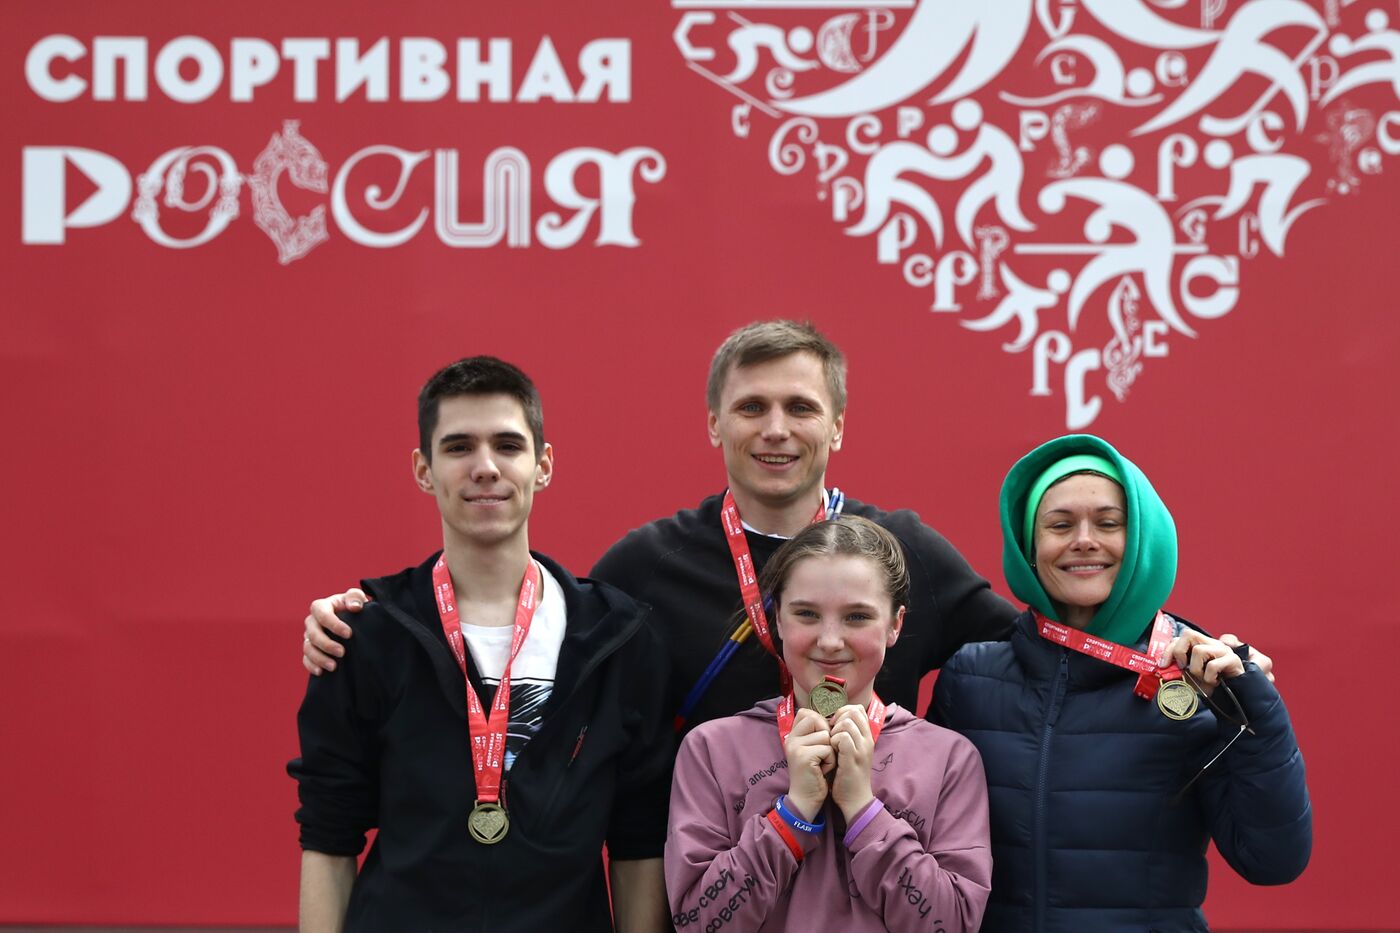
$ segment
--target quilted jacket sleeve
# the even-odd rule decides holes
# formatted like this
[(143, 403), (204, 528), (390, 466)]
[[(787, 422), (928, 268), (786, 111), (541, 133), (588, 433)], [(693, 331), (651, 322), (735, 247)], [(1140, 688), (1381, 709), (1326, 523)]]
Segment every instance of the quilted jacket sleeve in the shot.
[[(1312, 840), (1312, 816), (1303, 760), (1283, 701), (1274, 686), (1253, 663), (1247, 663), (1246, 673), (1228, 682), (1246, 712), (1255, 734), (1245, 733), (1204, 773), (1199, 793), (1206, 819), (1217, 848), (1230, 866), (1249, 882), (1262, 885), (1285, 884), (1297, 878), (1309, 862)], [(1219, 747), (1235, 735), (1237, 728), (1222, 718)]]

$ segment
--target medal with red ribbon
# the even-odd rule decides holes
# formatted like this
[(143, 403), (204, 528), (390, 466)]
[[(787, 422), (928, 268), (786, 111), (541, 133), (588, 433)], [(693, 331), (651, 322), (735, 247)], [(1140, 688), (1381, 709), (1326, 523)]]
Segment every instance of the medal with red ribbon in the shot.
[(824, 676), (821, 682), (813, 686), (808, 698), (808, 705), (825, 718), (829, 718), (848, 703), (848, 697), (845, 687), (845, 679), (832, 676)]
[(1160, 668), (1156, 662), (1164, 655), (1173, 638), (1172, 619), (1159, 610), (1155, 617), (1146, 654), (1129, 647), (1105, 640), (1050, 620), (1038, 612), (1033, 612), (1041, 637), (1056, 644), (1138, 674), (1133, 693), (1144, 699), (1156, 699), (1160, 712), (1172, 719), (1188, 719), (1195, 713), (1198, 703), (1194, 689), (1184, 681), (1182, 672), (1176, 663)]
[(469, 834), (482, 844), (494, 844), (506, 837), (510, 823), (501, 800), (501, 792), (510, 696), (510, 669), (527, 637), (539, 596), (541, 572), (534, 560), (530, 560), (519, 592), (510, 651), (488, 717), (467, 673), (465, 645), (451, 579), (444, 556), (440, 556), (433, 569), (434, 594), (444, 633), (465, 680), (467, 713), (477, 797), (468, 819)]
[[(791, 678), (772, 640), (761, 593), (758, 586), (757, 573), (746, 537), (742, 521), (731, 490), (726, 490), (722, 505), (721, 517), (726, 540), (732, 556), (747, 618), (753, 630), (766, 650), (777, 659), (780, 670), (782, 691), (789, 694), (791, 690)], [(828, 517), (826, 504), (820, 504), (811, 522), (816, 523)]]
[[(826, 676), (821, 683), (815, 685), (809, 696), (809, 706), (825, 718), (829, 719), (842, 706), (846, 705), (845, 681), (841, 678)], [(785, 742), (793, 727), (796, 711), (794, 692), (789, 689), (784, 695), (777, 708), (777, 720), (780, 743)], [(877, 740), (888, 708), (872, 689), (871, 699), (866, 709), (867, 718), (871, 729), (872, 741)], [(828, 692), (833, 699), (838, 696), (836, 690), (824, 691), (825, 687), (835, 687), (839, 692), (840, 705), (827, 712), (813, 700), (820, 692)]]

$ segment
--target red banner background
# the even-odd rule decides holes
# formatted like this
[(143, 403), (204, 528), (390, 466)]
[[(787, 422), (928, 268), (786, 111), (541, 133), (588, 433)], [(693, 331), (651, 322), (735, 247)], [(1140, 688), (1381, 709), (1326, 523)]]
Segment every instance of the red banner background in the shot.
[[(846, 235), (837, 221), (810, 147), (805, 168), (784, 176), (769, 163), (769, 140), (782, 121), (751, 110), (749, 136), (734, 134), (736, 87), (763, 102), (765, 68), (726, 89), (689, 66), (672, 37), (683, 12), (660, 3), (467, 5), (419, 1), (390, 12), (330, 3), (170, 8), (155, 4), (8, 6), (0, 16), (8, 145), (0, 149), (0, 199), (8, 230), (3, 381), (9, 454), (3, 462), (7, 612), (0, 616), (0, 732), (6, 754), (0, 923), (277, 924), (295, 916), (295, 789), (282, 767), (296, 752), (294, 713), (303, 689), (299, 621), (310, 598), (421, 560), (439, 541), (434, 507), (411, 483), (415, 391), (435, 368), (464, 354), (493, 353), (519, 363), (539, 381), (557, 459), (556, 481), (536, 502), (533, 543), (581, 573), (625, 530), (721, 490), (722, 463), (705, 439), (703, 384), (711, 351), (732, 328), (759, 317), (811, 318), (845, 348), (852, 372), (845, 449), (834, 457), (828, 479), (862, 500), (917, 509), (1002, 590), (995, 497), (1006, 468), (1026, 449), (1068, 428), (1062, 366), (1053, 363), (1050, 395), (1033, 395), (1032, 349), (1004, 353), (1015, 327), (984, 333), (959, 325), (996, 307), (958, 285), (963, 313), (931, 312), (932, 288), (910, 286), (899, 263), (878, 263), (875, 235)], [(1385, 650), (1400, 455), (1394, 440), (1399, 163), (1380, 145), (1400, 85), (1370, 84), (1329, 109), (1313, 85), (1301, 128), (1284, 94), (1265, 105), (1311, 173), (1291, 205), (1324, 198), (1289, 227), (1282, 256), (1263, 248), (1239, 267), (1238, 302), (1224, 315), (1191, 317), (1195, 338), (1174, 331), (1120, 403), (1099, 380), (1086, 389), (1102, 403), (1090, 425), (1144, 468), (1175, 515), (1181, 534), (1181, 573), (1169, 607), (1215, 631), (1234, 631), (1272, 655), (1307, 760), (1316, 816), (1314, 862), (1300, 881), (1280, 889), (1250, 889), (1217, 860), (1206, 912), (1219, 928), (1373, 929), (1400, 925), (1383, 853), (1400, 826), (1389, 802), (1397, 765)], [(142, 172), (176, 146), (219, 146), (245, 175), (288, 119), (334, 174), (368, 146), (458, 151), (462, 220), (483, 217), (482, 165), (498, 147), (518, 148), (531, 168), (530, 243), (451, 248), (427, 224), (400, 247), (367, 248), (331, 221), (324, 242), (287, 264), (255, 221), (250, 186), (236, 192), (239, 215), (206, 244), (180, 250), (157, 245), (132, 218)], [(332, 67), (323, 61), (316, 100), (296, 101), (290, 61), (247, 102), (231, 101), (228, 77), (206, 101), (173, 101), (153, 76), (142, 99), (96, 100), (93, 85), (69, 102), (42, 99), (25, 75), (26, 58), (42, 38), (70, 34), (86, 56), (49, 62), (49, 75), (93, 78), (96, 37), (145, 37), (151, 62), (176, 36), (204, 37), (228, 65), (234, 37), (390, 39), (389, 100), (335, 99)], [(514, 99), (543, 36), (550, 36), (576, 94), (584, 81), (579, 52), (597, 38), (625, 39), (630, 55), (626, 98), (586, 103), (401, 99), (396, 71), (402, 37), (511, 39)], [(134, 187), (121, 215), (98, 226), (64, 228), (62, 243), (26, 242), (24, 211), (42, 212), (26, 149), (95, 149), (124, 165)], [(546, 166), (570, 150), (659, 153), (656, 179), (628, 172), (633, 204), (609, 203), (613, 222), (626, 213), (636, 246), (603, 242), (605, 217), (593, 215), (575, 245), (554, 250), (540, 241), (540, 218), (575, 213), (552, 196)], [(1171, 129), (1131, 136), (1142, 118), (1110, 105), (1082, 134), (1095, 159), (1116, 144), (1137, 157), (1125, 181), (1158, 195), (1158, 150)], [(1028, 151), (1020, 204), (1036, 229), (1013, 240), (1087, 243), (1083, 210), (1056, 213), (1037, 200), (1053, 151), (1047, 138)], [(1001, 82), (968, 94), (1014, 140), (1020, 111), (993, 91), (1045, 82), (1043, 23), (1035, 18)], [(398, 229), (434, 203), (432, 156), (412, 173), (396, 208), (361, 213), (380, 232)], [(1367, 15), (1396, 5), (1315, 3), (1332, 36), (1395, 35)], [(1123, 277), (1149, 291), (1151, 270), (1126, 270), (1091, 296), (1073, 340), (1111, 337), (1104, 306)], [(211, 211), (182, 212), (157, 199), (169, 235), (195, 237)], [(1199, 162), (1183, 169), (1174, 211), (1193, 194), (1224, 193)], [(1224, 116), (1243, 110), (1268, 84), (1252, 74), (1212, 106)], [(69, 158), (62, 218), (100, 188)], [(1342, 106), (1368, 110), (1374, 121), (1354, 146), (1328, 117)], [(712, 76), (735, 64), (722, 33), (739, 23), (721, 10), (712, 24)], [(351, 177), (352, 199), (371, 183), (394, 188), (394, 162), (382, 158)], [(293, 217), (329, 200), (283, 179), (277, 191)], [(819, 26), (829, 14), (753, 8), (743, 18)], [(1199, 244), (1222, 256), (1240, 228), (1231, 218)], [(1024, 258), (1016, 274), (1043, 288), (1049, 262)], [(597, 163), (573, 176), (586, 197), (605, 184)], [(1291, 56), (1306, 46), (1305, 29), (1269, 38)], [(953, 250), (956, 186), (945, 200), (945, 254)], [(913, 14), (893, 3), (884, 50)], [(910, 98), (928, 116), (913, 142), (951, 109)], [(1197, 28), (1197, 5), (1158, 14)], [(821, 119), (822, 138), (839, 142), (846, 119)], [(191, 170), (186, 199), (196, 201), (208, 182)], [(1083, 32), (1108, 36), (1079, 6)], [(1358, 66), (1331, 46), (1339, 75)], [(1166, 319), (1145, 295), (1142, 320)], [(1206, 144), (1193, 115), (1181, 131)], [(988, 203), (977, 223), (1000, 222)]]

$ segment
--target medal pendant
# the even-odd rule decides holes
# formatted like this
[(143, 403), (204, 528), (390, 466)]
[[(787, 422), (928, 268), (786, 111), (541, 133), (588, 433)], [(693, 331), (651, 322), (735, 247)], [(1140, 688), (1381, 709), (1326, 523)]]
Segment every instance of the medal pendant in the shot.
[(1156, 703), (1161, 713), (1168, 718), (1182, 722), (1194, 716), (1199, 707), (1199, 701), (1195, 690), (1183, 680), (1163, 681), (1159, 687), (1156, 696)]
[(848, 704), (848, 697), (843, 685), (827, 680), (814, 686), (809, 695), (809, 702), (812, 709), (825, 718), (829, 718), (833, 715), (842, 707)]
[(482, 844), (491, 845), (499, 842), (506, 836), (509, 829), (509, 822), (505, 809), (497, 803), (478, 801), (470, 813), (468, 819), (468, 830), (473, 839)]

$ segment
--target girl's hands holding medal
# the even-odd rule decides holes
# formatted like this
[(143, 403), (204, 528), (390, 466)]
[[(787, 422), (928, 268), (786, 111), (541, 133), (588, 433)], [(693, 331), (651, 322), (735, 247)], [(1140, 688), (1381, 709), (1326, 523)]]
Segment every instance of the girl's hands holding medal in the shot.
[(789, 770), (789, 789), (786, 795), (786, 805), (807, 821), (815, 820), (825, 802), (829, 789), (827, 776), (836, 765), (836, 753), (833, 747), (831, 731), (827, 721), (814, 710), (804, 708), (797, 710), (791, 731), (783, 744)]
[(854, 703), (840, 708), (832, 718), (830, 728), (830, 744), (835, 753), (835, 777), (831, 787), (831, 799), (840, 809), (848, 824), (874, 799), (871, 784), (871, 768), (875, 743), (865, 708)]
[(829, 722), (814, 710), (807, 708), (797, 710), (792, 729), (784, 743), (789, 773), (788, 805), (806, 820), (815, 820), (829, 795), (849, 823), (872, 801), (871, 770), (875, 742), (865, 708), (857, 704), (848, 704), (837, 711)]

